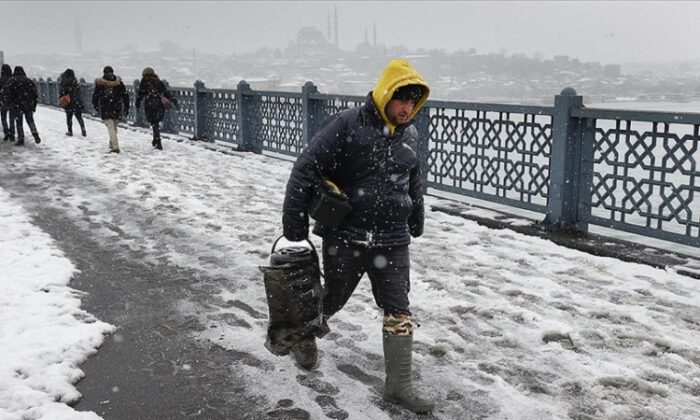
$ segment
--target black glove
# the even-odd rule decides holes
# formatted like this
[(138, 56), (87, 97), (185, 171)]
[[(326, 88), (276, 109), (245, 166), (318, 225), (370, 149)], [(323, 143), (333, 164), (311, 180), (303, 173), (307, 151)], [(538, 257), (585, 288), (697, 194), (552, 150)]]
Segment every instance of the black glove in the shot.
[(283, 236), (288, 240), (292, 242), (298, 242), (303, 241), (308, 239), (308, 226), (304, 229), (293, 229), (283, 225)]

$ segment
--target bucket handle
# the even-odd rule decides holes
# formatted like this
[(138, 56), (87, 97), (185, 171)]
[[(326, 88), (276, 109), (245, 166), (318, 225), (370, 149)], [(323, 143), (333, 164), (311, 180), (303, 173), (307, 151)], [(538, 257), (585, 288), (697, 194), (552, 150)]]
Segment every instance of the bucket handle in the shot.
[[(320, 263), (318, 253), (312, 242), (307, 237), (305, 240), (310, 246), (313, 251), (315, 261), (320, 267)], [(280, 235), (274, 242), (271, 250), (271, 254), (274, 253), (275, 248), (280, 239), (281, 239), (285, 236), (284, 235)], [(319, 266), (319, 271), (320, 277), (325, 278), (325, 277), (321, 271)]]
[[(271, 254), (274, 253), (275, 248), (280, 239), (281, 239), (285, 236), (284, 235), (280, 235), (274, 242), (271, 250)], [(313, 250), (316, 255), (318, 255), (316, 249), (311, 241), (307, 238), (306, 237), (306, 241), (310, 246), (312, 250)]]

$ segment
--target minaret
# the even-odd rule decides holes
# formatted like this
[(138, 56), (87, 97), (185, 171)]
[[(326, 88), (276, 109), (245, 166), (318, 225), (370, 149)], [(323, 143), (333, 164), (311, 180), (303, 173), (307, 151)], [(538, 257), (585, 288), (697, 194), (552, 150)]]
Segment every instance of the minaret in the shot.
[(74, 22), (74, 33), (76, 52), (81, 54), (83, 49), (82, 44), (82, 32), (79, 19), (76, 17)]
[(338, 39), (338, 20), (337, 9), (337, 5), (334, 6), (334, 11), (335, 31), (334, 36), (335, 34), (335, 44), (337, 48), (339, 44)]
[(330, 12), (328, 12), (327, 17), (327, 34), (326, 34), (328, 42), (332, 41), (331, 40), (331, 23)]
[(374, 22), (373, 27), (373, 46), (376, 50), (377, 44), (377, 35), (376, 26), (376, 22)]

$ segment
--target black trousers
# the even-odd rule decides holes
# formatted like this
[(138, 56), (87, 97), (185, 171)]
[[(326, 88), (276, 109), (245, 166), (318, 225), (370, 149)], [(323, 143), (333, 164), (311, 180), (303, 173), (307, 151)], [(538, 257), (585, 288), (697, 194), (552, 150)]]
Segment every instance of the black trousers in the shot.
[(38, 136), (38, 132), (33, 118), (33, 112), (17, 111), (11, 112), (11, 117), (14, 122), (18, 140), (24, 140), (23, 119), (26, 119), (27, 124), (29, 127), (32, 134), (36, 137)]
[(66, 114), (66, 119), (68, 131), (72, 133), (72, 120), (74, 115), (76, 119), (77, 120), (82, 130), (84, 130), (84, 121), (82, 117), (82, 111), (75, 111), (71, 108), (68, 108), (65, 110)]
[(14, 121), (11, 117), (9, 109), (6, 105), (2, 104), (4, 105), (0, 105), (0, 118), (2, 121), (3, 132), (5, 136), (14, 136)]
[(153, 138), (156, 139), (160, 139), (160, 122), (156, 122), (151, 124), (153, 132)]
[(370, 280), (373, 294), (376, 304), (383, 309), (385, 314), (405, 314), (410, 315), (408, 294), (410, 290), (410, 258), (408, 245), (389, 248), (371, 248), (339, 242), (324, 240), (323, 245), (324, 294), (323, 307), (324, 315), (329, 316), (340, 310), (347, 302), (364, 274), (367, 273)]

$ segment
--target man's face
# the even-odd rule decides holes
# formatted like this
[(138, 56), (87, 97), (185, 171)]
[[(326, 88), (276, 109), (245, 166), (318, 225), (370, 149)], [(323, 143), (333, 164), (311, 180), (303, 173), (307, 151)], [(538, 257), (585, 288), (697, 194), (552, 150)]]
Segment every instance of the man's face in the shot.
[(410, 116), (416, 104), (416, 101), (412, 100), (391, 99), (385, 108), (385, 113), (388, 120), (393, 124), (397, 126), (405, 124), (410, 121)]

